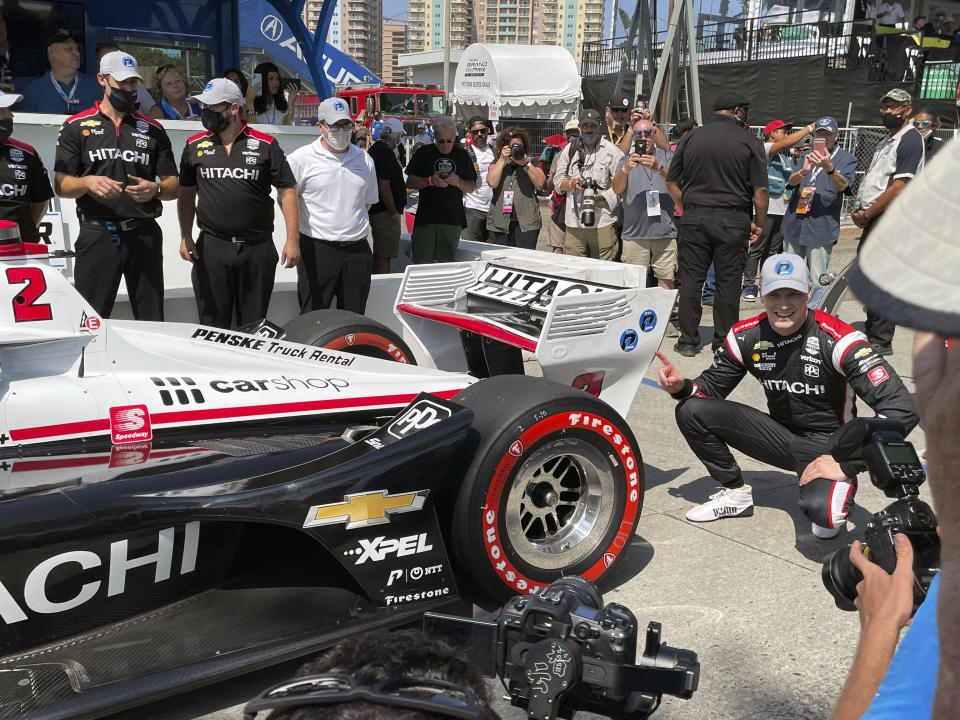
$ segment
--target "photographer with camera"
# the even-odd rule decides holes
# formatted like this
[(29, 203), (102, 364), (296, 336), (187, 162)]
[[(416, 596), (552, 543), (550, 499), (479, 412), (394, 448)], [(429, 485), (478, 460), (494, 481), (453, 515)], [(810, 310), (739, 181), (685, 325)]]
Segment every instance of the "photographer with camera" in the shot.
[[(665, 180), (673, 152), (655, 147), (653, 141), (654, 127), (648, 119), (638, 119), (632, 127), (633, 146), (631, 154), (621, 159), (612, 186), (614, 191), (622, 194), (623, 210), (623, 225), (621, 235), (623, 243), (622, 262), (652, 267), (659, 286), (666, 289), (673, 289), (677, 262), (676, 229), (674, 222), (674, 203), (667, 188)], [(679, 331), (671, 321), (666, 332), (666, 337), (678, 337)]]
[(487, 218), (487, 230), (492, 233), (494, 242), (504, 245), (535, 250), (542, 222), (536, 190), (545, 184), (545, 175), (539, 165), (530, 161), (531, 143), (527, 131), (518, 127), (507, 127), (499, 134), (493, 150), (496, 161), (487, 170), (486, 183), (494, 190)]
[(245, 706), (244, 720), (267, 716), (268, 720), (356, 720), (360, 718), (402, 718), (406, 720), (431, 720), (450, 716), (444, 709), (458, 713), (453, 717), (472, 717), (478, 720), (500, 720), (492, 708), (486, 682), (475, 664), (445, 643), (420, 631), (400, 630), (391, 633), (371, 632), (343, 641), (318, 657), (303, 664), (292, 679), (267, 689)]
[[(797, 255), (783, 254), (768, 257), (761, 270), (761, 290), (765, 313), (735, 324), (715, 354), (712, 365), (694, 380), (685, 379), (662, 353), (656, 352), (663, 364), (657, 381), (677, 401), (676, 420), (683, 436), (711, 475), (722, 487), (708, 501), (691, 509), (685, 517), (692, 522), (708, 522), (722, 518), (753, 515), (753, 496), (729, 447), (760, 461), (797, 473), (800, 486), (799, 507), (812, 522), (812, 533), (820, 539), (836, 536), (853, 506), (857, 474), (865, 468), (862, 462), (839, 463), (828, 453), (834, 435), (856, 415), (851, 389), (879, 415), (901, 422), (908, 432), (918, 423), (913, 400), (893, 368), (874, 352), (863, 334), (824, 312), (807, 310), (811, 287), (807, 266)], [(769, 413), (725, 399), (747, 373), (754, 375), (764, 386)]]
[[(859, 608), (872, 607), (883, 622), (868, 623), (861, 610), (861, 636), (855, 658), (832, 719), (863, 718), (867, 720), (890, 720), (904, 718), (954, 719), (960, 699), (960, 655), (957, 640), (960, 635), (960, 571), (954, 561), (960, 550), (960, 508), (955, 477), (960, 466), (960, 445), (957, 441), (957, 429), (960, 424), (960, 354), (953, 339), (960, 335), (960, 296), (955, 276), (960, 254), (960, 239), (955, 230), (956, 202), (947, 203), (948, 215), (939, 222), (917, 223), (917, 219), (945, 210), (940, 191), (955, 181), (960, 145), (953, 141), (903, 192), (874, 228), (870, 243), (863, 246), (850, 273), (851, 288), (863, 303), (882, 308), (891, 322), (920, 331), (913, 338), (913, 375), (915, 394), (927, 445), (926, 457), (931, 491), (939, 519), (940, 573), (930, 581), (925, 600), (917, 609), (910, 626), (897, 648), (898, 635), (917, 599), (918, 570), (931, 562), (913, 562), (913, 574), (902, 570), (910, 559), (899, 531), (895, 535), (897, 562), (892, 576), (871, 562), (858, 564), (866, 580), (857, 586)], [(903, 237), (911, 237), (923, 251), (917, 252), (913, 245), (904, 252)], [(920, 554), (915, 532), (911, 537), (914, 557)], [(854, 560), (855, 546), (849, 556)]]
[(556, 192), (566, 194), (565, 220), (566, 228), (564, 250), (566, 254), (610, 260), (616, 259), (618, 247), (616, 228), (618, 196), (612, 187), (612, 179), (623, 153), (601, 133), (601, 116), (595, 109), (583, 109), (579, 116), (580, 138), (566, 146), (558, 157), (554, 182)]

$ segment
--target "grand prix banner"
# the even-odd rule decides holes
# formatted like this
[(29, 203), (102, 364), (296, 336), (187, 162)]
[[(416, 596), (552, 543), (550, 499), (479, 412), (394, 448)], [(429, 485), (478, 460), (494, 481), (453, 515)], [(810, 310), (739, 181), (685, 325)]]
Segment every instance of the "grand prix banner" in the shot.
[[(296, 38), (293, 30), (276, 9), (264, 0), (239, 0), (239, 35), (240, 47), (261, 49), (291, 70), (307, 77), (313, 77), (304, 52)], [(335, 47), (327, 43), (323, 49), (322, 69), (326, 78), (332, 85), (360, 83), (381, 83), (380, 79), (369, 70)], [(320, 89), (318, 79), (314, 78), (314, 83)], [(337, 0), (325, 0), (332, 3)], [(313, 40), (313, 31), (309, 38)]]

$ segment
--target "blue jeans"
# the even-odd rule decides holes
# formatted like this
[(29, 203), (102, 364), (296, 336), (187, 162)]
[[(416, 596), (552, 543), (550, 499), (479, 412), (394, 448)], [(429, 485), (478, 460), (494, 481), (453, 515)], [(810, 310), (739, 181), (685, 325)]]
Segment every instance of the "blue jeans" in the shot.
[(795, 244), (784, 237), (784, 252), (797, 255), (804, 259), (809, 269), (813, 292), (807, 307), (816, 308), (828, 287), (820, 284), (820, 276), (826, 272), (829, 264), (833, 246), (831, 245), (819, 247)]
[(715, 267), (713, 263), (711, 263), (708, 269), (702, 293), (702, 304), (713, 300), (715, 295), (716, 289)]

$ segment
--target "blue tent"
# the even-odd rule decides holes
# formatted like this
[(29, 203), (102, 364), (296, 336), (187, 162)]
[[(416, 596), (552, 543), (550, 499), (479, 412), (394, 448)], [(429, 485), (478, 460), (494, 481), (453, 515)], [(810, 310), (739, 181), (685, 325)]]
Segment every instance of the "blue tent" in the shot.
[(312, 78), (321, 99), (332, 96), (334, 85), (356, 83), (381, 83), (380, 78), (338, 49), (325, 42), (336, 0), (325, 0), (317, 27), (312, 33), (301, 20), (304, 0), (239, 0), (239, 43), (241, 48), (257, 48), (262, 49), (287, 68), (302, 75)]

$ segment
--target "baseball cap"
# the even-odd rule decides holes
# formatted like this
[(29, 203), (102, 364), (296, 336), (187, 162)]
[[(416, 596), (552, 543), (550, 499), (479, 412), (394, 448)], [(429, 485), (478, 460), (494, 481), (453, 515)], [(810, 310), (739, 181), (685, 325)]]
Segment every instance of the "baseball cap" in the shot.
[(618, 93), (613, 95), (607, 105), (613, 110), (629, 110), (631, 106), (630, 98), (621, 93)]
[(467, 129), (471, 128), (477, 123), (482, 123), (489, 129), (491, 125), (488, 119), (480, 115), (476, 115), (471, 117), (467, 124)]
[(580, 111), (578, 119), (578, 125), (589, 122), (600, 124), (601, 122), (601, 117), (597, 110), (589, 109), (584, 109)]
[(23, 96), (21, 94), (9, 93), (5, 93), (0, 89), (0, 108), (9, 108), (14, 104), (23, 100)]
[(762, 295), (781, 288), (788, 288), (807, 293), (810, 289), (810, 275), (805, 261), (798, 255), (787, 253), (780, 253), (769, 257), (763, 264), (760, 277), (760, 284)]
[(318, 108), (318, 115), (319, 121), (328, 125), (332, 125), (343, 120), (352, 120), (348, 110), (347, 104), (343, 99), (336, 97), (328, 98), (321, 102)]
[(751, 104), (749, 100), (739, 92), (723, 92), (714, 99), (713, 108), (715, 111), (720, 110), (730, 110), (736, 107), (745, 107)]
[(381, 138), (384, 134), (384, 130), (389, 129), (391, 134), (397, 137), (404, 135), (404, 127), (401, 121), (396, 118), (389, 118), (384, 121), (383, 127), (381, 129)]
[(230, 80), (225, 78), (217, 78), (209, 81), (206, 85), (201, 93), (190, 98), (191, 101), (201, 103), (205, 105), (216, 105), (224, 102), (241, 104), (244, 102), (242, 94), (237, 84)]
[(136, 60), (130, 55), (121, 51), (114, 51), (104, 55), (100, 62), (100, 73), (104, 75), (109, 75), (119, 82), (134, 77), (143, 80), (142, 76), (138, 73), (138, 66)]
[(770, 122), (764, 127), (763, 132), (764, 137), (768, 136), (773, 132), (781, 128), (787, 127), (783, 121), (778, 119)]
[(839, 131), (837, 120), (829, 115), (818, 119), (815, 123), (815, 131), (817, 130), (824, 129), (834, 133)]
[(900, 88), (892, 89), (882, 96), (881, 101), (888, 98), (900, 103), (912, 103), (912, 98), (909, 92)]
[[(884, 316), (899, 325), (951, 337), (960, 337), (960, 285), (957, 281), (957, 270), (960, 265), (960, 234), (955, 230), (960, 219), (960, 199), (956, 194), (956, 168), (960, 162), (960, 144), (955, 140), (948, 143), (907, 186), (895, 203), (881, 215), (859, 253), (854, 265), (848, 273), (851, 289), (866, 306), (881, 309)], [(931, 217), (942, 219), (931, 223)]]
[(70, 31), (66, 28), (59, 28), (47, 39), (46, 47), (55, 44), (72, 40), (80, 44)]
[(569, 132), (575, 130), (579, 131), (579, 122), (577, 118), (573, 118), (567, 122), (563, 129), (563, 133)]

